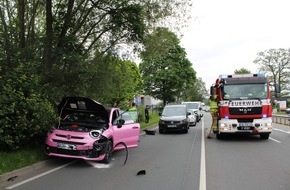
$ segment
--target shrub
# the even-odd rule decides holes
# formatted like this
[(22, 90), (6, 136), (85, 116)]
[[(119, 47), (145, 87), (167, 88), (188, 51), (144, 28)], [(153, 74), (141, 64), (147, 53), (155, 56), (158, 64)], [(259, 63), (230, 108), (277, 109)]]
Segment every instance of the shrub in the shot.
[(0, 150), (12, 150), (20, 148), (29, 143), (38, 141), (43, 138), (47, 130), (55, 121), (56, 116), (53, 107), (42, 93), (42, 87), (40, 83), (40, 78), (36, 73), (36, 68), (35, 64), (29, 63), (21, 64), (17, 67), (7, 71), (1, 80), (1, 85), (0, 102), (1, 106), (0, 113)]

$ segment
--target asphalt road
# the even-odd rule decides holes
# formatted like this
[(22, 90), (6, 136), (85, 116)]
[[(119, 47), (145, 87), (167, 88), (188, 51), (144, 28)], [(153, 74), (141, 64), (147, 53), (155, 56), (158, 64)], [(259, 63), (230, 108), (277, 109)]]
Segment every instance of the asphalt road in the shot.
[[(97, 190), (101, 189), (110, 190), (116, 189), (121, 190), (235, 190), (243, 189), (252, 190), (290, 190), (290, 127), (276, 124), (269, 140), (262, 140), (257, 136), (253, 136), (231, 137), (224, 140), (210, 139), (206, 138), (211, 122), (209, 113), (205, 113), (203, 119), (195, 127), (191, 127), (188, 134), (176, 133), (149, 135), (141, 135), (138, 148), (129, 150), (127, 163), (123, 165), (126, 158), (126, 151), (121, 151), (114, 153), (112, 162), (108, 165), (90, 162), (75, 160), (53, 159), (19, 171), (10, 174), (9, 179), (0, 184), (0, 189), (31, 190), (73, 190), (77, 189), (88, 190)], [(137, 175), (138, 171), (143, 171), (143, 174)]]

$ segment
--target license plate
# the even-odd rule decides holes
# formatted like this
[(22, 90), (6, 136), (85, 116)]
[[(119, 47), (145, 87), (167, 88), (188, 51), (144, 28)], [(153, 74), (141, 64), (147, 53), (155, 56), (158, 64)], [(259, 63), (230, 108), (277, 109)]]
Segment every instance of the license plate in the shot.
[(177, 126), (175, 125), (168, 125), (168, 128), (175, 128)]
[(251, 127), (252, 125), (252, 123), (239, 123), (239, 126), (242, 127)]
[(69, 144), (63, 143), (58, 143), (57, 148), (69, 150), (76, 150), (76, 145)]
[(249, 126), (244, 126), (239, 128), (241, 129), (239, 130), (250, 130), (252, 128)]

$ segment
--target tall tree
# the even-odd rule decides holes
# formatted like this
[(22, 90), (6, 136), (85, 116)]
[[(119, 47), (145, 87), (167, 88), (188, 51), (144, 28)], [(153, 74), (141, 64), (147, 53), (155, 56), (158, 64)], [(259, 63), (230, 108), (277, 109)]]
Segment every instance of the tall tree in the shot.
[(186, 57), (186, 53), (183, 48), (179, 44), (179, 40), (176, 35), (165, 28), (159, 28), (155, 31), (145, 39), (145, 49), (142, 53), (142, 61), (139, 66), (140, 66), (140, 70), (144, 83), (144, 88), (145, 94), (151, 95), (153, 97), (158, 99), (163, 100), (163, 104), (175, 101), (177, 97), (180, 97), (185, 88), (189, 86), (193, 85), (196, 79), (196, 74), (190, 62)]
[(208, 89), (207, 91), (206, 86), (205, 84), (201, 78), (197, 78), (197, 79), (193, 86), (189, 86), (183, 91), (182, 98), (185, 101), (203, 101), (207, 98), (208, 94)]
[[(5, 130), (0, 130), (0, 136), (5, 138), (4, 142), (25, 142), (25, 140), (16, 136), (18, 130), (17, 126), (21, 126), (25, 133), (32, 134), (39, 131), (34, 123), (46, 123), (50, 126), (49, 121), (53, 121), (52, 106), (47, 102), (58, 102), (62, 96), (73, 95), (85, 95), (102, 99), (108, 101), (112, 91), (108, 91), (102, 97), (98, 96), (101, 89), (109, 89), (99, 85), (97, 89), (92, 82), (99, 82), (91, 79), (90, 75), (96, 77), (95, 67), (100, 69), (100, 62), (93, 62), (97, 56), (102, 57), (109, 55), (118, 55), (119, 50), (125, 50), (117, 44), (143, 43), (144, 36), (155, 27), (161, 24), (165, 20), (171, 21), (173, 26), (180, 26), (173, 23), (171, 18), (175, 17), (179, 19), (183, 18), (182, 14), (190, 11), (183, 11), (189, 1), (185, 0), (69, 0), (13, 0), (0, 1), (0, 70), (1, 76), (0, 95), (1, 105), (5, 105), (5, 110), (0, 111), (0, 123), (5, 123)], [(117, 80), (123, 82), (116, 86), (112, 83), (102, 83), (118, 87), (123, 86), (117, 98), (123, 98), (124, 93), (129, 96), (138, 92), (138, 76), (136, 81), (132, 80)], [(138, 75), (138, 67), (132, 63), (121, 63), (120, 69), (116, 69), (118, 76), (127, 77), (131, 75)], [(97, 76), (98, 77), (112, 79), (109, 74)], [(102, 62), (104, 69), (108, 66), (107, 62)], [(185, 19), (177, 21), (183, 24)], [(118, 65), (119, 61), (112, 61)]]
[(268, 78), (270, 83), (275, 89), (275, 91), (280, 91), (281, 95), (289, 95), (290, 89), (289, 90), (290, 84), (289, 86), (290, 78), (290, 51), (289, 49), (285, 49), (279, 48), (281, 49), (271, 49), (263, 51), (258, 53), (256, 58), (254, 61), (254, 63), (259, 65), (259, 70), (260, 72), (264, 72)]
[(113, 105), (114, 103), (119, 102), (127, 102), (131, 100), (136, 95), (140, 94), (143, 86), (141, 76), (138, 68), (136, 64), (130, 61), (123, 61), (117, 58), (110, 56), (104, 56), (106, 57), (96, 58), (93, 62), (98, 62), (98, 64), (93, 64), (93, 67), (90, 67), (90, 71), (87, 74), (87, 81), (91, 81), (91, 82), (84, 91), (86, 92), (90, 92), (90, 96), (98, 100), (98, 101)]

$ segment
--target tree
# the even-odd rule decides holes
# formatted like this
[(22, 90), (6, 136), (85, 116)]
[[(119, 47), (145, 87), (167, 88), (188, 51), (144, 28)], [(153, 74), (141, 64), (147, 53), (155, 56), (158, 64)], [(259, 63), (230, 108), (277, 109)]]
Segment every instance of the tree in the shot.
[(191, 86), (185, 89), (183, 94), (182, 95), (182, 99), (185, 101), (203, 101), (207, 98), (208, 94), (208, 89), (207, 91), (205, 83), (202, 80), (201, 78), (197, 78), (196, 82)]
[(91, 82), (84, 91), (90, 94), (90, 96), (99, 101), (113, 105), (117, 102), (127, 102), (133, 99), (136, 95), (140, 94), (143, 86), (141, 76), (138, 68), (136, 64), (130, 61), (123, 61), (115, 57), (111, 56), (106, 56), (104, 57), (99, 57), (92, 61), (92, 65), (89, 72), (87, 72), (87, 81), (91, 81)]
[(186, 57), (186, 53), (183, 48), (179, 44), (179, 40), (174, 33), (165, 28), (159, 28), (155, 31), (145, 39), (145, 49), (142, 53), (142, 61), (139, 65), (144, 84), (144, 93), (150, 95), (155, 98), (162, 100), (164, 105), (169, 102), (172, 102), (176, 100), (176, 97), (180, 97), (183, 91), (188, 87), (193, 85), (196, 79), (196, 74), (190, 62)]
[(249, 74), (252, 72), (250, 71), (245, 68), (242, 68), (238, 70), (236, 69), (234, 72), (234, 74)]
[(271, 49), (263, 51), (258, 53), (256, 58), (254, 61), (254, 63), (259, 65), (259, 71), (265, 73), (270, 83), (275, 89), (275, 91), (280, 91), (281, 95), (288, 95), (290, 91), (289, 92), (290, 72), (290, 50), (279, 48), (281, 49)]
[[(188, 4), (188, 0), (78, 0), (49, 0), (45, 1), (35, 0), (20, 0), (12, 1), (0, 1), (0, 70), (1, 75), (0, 95), (1, 105), (7, 106), (7, 110), (0, 111), (0, 123), (5, 123), (5, 128), (0, 128), (0, 135), (4, 134), (9, 147), (13, 146), (13, 142), (25, 142), (33, 138), (14, 136), (18, 126), (22, 126), (26, 130), (22, 133), (34, 134), (38, 127), (34, 127), (41, 117), (44, 128), (51, 125), (54, 121), (54, 117), (51, 112), (53, 104), (58, 102), (63, 96), (74, 95), (84, 95), (98, 98), (106, 103), (110, 102), (114, 99), (123, 99), (137, 93), (142, 85), (136, 64), (119, 59), (110, 59), (120, 52), (119, 44), (142, 44), (146, 35), (165, 20), (172, 21), (172, 26), (176, 26), (171, 18), (175, 17), (179, 19), (183, 18), (184, 9)], [(101, 72), (110, 67), (112, 72), (119, 73), (116, 75), (111, 73), (96, 76), (96, 73)], [(107, 62), (92, 62), (96, 60), (103, 60), (108, 56), (108, 61), (117, 64), (115, 68)], [(120, 78), (117, 85), (109, 80), (116, 82), (116, 78)], [(104, 83), (96, 85), (99, 81), (105, 81)], [(98, 81), (90, 79), (100, 77)], [(0, 147), (3, 140), (0, 136)], [(181, 20), (177, 20), (181, 23), (186, 23)], [(44, 114), (49, 113), (50, 117)], [(106, 93), (101, 93), (103, 89)]]

